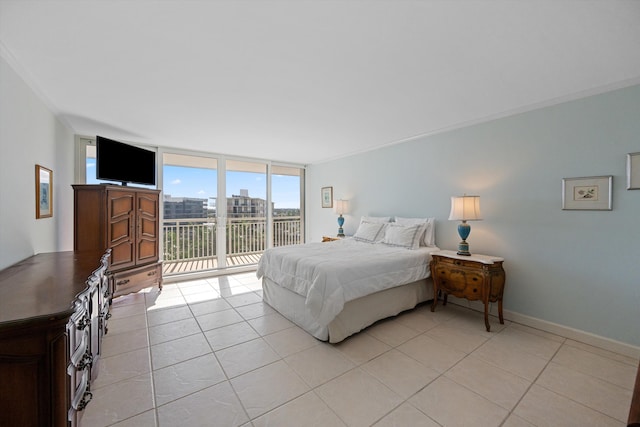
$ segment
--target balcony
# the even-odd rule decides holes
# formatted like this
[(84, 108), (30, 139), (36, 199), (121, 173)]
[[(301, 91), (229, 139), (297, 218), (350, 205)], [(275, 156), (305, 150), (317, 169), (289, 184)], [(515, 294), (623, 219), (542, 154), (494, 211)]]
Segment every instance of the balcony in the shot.
[[(194, 219), (165, 219), (163, 225), (163, 275), (179, 274), (220, 268), (218, 261), (217, 241), (218, 225), (214, 218), (198, 218)], [(266, 247), (266, 217), (258, 218), (229, 218), (226, 222), (226, 266), (243, 266), (257, 264)], [(301, 243), (301, 221), (299, 216), (288, 216), (284, 217), (275, 217), (273, 223), (273, 246), (281, 246)]]

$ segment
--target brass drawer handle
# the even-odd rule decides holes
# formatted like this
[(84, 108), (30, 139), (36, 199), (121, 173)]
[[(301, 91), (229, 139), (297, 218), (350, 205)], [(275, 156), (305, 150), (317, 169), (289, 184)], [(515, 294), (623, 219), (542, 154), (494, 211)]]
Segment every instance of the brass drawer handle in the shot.
[(153, 271), (149, 272), (148, 271), (147, 276), (152, 276), (156, 275), (156, 270)]
[(124, 280), (120, 280), (122, 281), (117, 282), (117, 286), (125, 285), (126, 284), (130, 282), (129, 278)]

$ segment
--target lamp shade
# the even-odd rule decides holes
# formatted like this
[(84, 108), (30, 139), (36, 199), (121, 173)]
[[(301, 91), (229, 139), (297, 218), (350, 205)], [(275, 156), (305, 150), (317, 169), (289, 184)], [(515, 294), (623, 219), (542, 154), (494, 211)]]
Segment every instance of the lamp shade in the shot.
[(455, 196), (451, 197), (451, 208), (449, 220), (455, 220), (466, 221), (481, 220), (480, 203), (480, 196), (466, 196)]
[(348, 201), (346, 200), (338, 199), (340, 200), (336, 200), (334, 205), (335, 207), (335, 212), (340, 215), (347, 213), (348, 213)]

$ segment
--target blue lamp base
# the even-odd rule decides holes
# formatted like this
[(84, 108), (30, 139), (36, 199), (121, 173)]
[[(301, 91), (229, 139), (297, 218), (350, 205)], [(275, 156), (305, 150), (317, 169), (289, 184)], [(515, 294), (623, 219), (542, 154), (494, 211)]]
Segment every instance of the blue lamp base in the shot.
[(337, 220), (339, 225), (337, 237), (345, 237), (343, 228), (344, 220), (344, 219), (342, 215), (340, 215)]
[(465, 222), (467, 221), (462, 221), (462, 223), (458, 225), (458, 232), (462, 240), (458, 245), (458, 249), (457, 254), (464, 256), (470, 256), (471, 254), (469, 251), (469, 245), (466, 240), (470, 233), (470, 225)]

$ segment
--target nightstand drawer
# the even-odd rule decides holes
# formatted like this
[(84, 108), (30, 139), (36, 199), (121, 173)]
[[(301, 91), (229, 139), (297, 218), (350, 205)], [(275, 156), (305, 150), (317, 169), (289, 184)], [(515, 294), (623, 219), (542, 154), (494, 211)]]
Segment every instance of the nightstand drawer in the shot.
[(436, 267), (435, 272), (438, 278), (439, 284), (441, 289), (457, 297), (466, 298), (470, 300), (483, 299), (483, 275), (474, 270), (462, 268)]
[(478, 263), (473, 261), (462, 260), (445, 257), (438, 257), (438, 263), (451, 267), (455, 266), (460, 267), (465, 267), (475, 269), (477, 269)]

